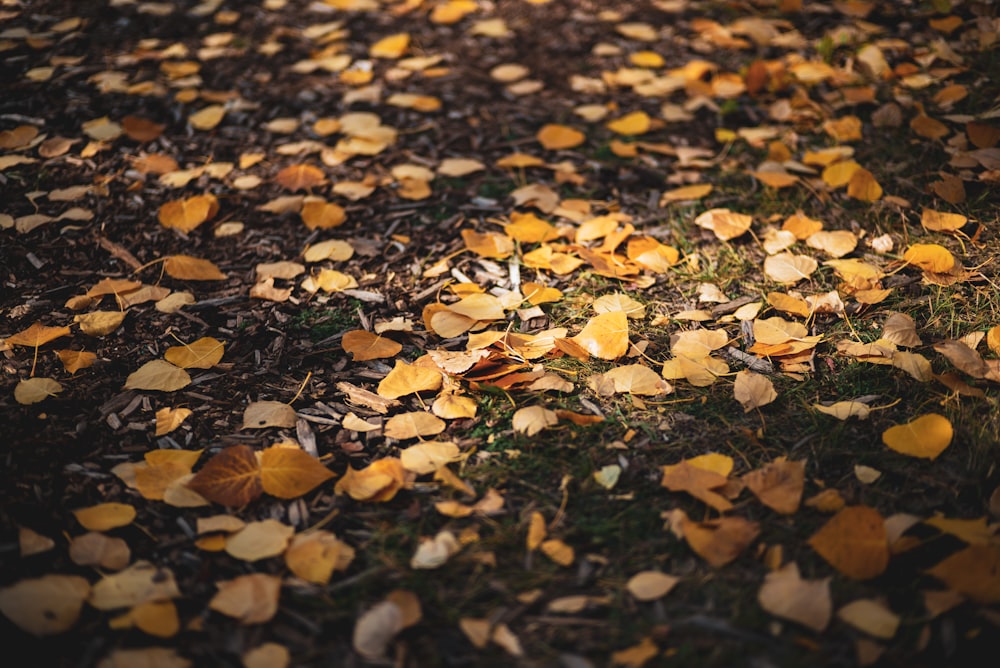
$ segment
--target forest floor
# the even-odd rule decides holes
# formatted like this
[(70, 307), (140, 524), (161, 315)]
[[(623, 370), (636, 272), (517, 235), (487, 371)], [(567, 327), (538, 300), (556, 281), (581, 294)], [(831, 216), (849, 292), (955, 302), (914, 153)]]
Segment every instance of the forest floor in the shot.
[(453, 0), (0, 1), (0, 356), (0, 630), (6, 651), (40, 666), (935, 666), (993, 665), (1000, 647), (1000, 288), (996, 268), (1000, 170), (1000, 17), (992, 2)]

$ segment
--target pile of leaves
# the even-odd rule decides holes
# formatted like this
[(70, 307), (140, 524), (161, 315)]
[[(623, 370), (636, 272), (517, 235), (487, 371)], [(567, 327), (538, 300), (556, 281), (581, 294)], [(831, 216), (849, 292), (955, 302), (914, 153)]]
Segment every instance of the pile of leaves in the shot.
[(731, 665), (752, 655), (776, 665), (966, 664), (987, 654), (1000, 623), (1000, 474), (997, 470), (1000, 306), (994, 267), (1000, 158), (1000, 88), (990, 75), (1000, 24), (990, 3), (938, 0), (932, 3), (652, 0), (645, 2), (402, 0), (103, 2), (83, 7), (0, 2), (0, 58), (16, 80), (0, 109), (2, 407), (10, 425), (4, 445), (0, 606), (6, 633), (46, 665), (321, 665), (368, 662), (407, 665)]

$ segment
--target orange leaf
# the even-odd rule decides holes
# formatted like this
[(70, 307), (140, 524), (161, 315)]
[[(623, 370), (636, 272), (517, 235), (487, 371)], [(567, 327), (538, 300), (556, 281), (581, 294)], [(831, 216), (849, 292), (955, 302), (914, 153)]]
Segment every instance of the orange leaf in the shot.
[(342, 225), (346, 219), (346, 211), (337, 204), (327, 202), (321, 199), (313, 199), (307, 198), (302, 207), (300, 215), (307, 228), (311, 230), (333, 228)]
[(726, 476), (691, 464), (686, 461), (673, 465), (663, 466), (662, 486), (672, 491), (681, 491), (686, 492), (721, 512), (730, 510), (733, 506), (727, 499), (712, 490), (723, 487), (727, 482)]
[(983, 604), (997, 604), (1000, 600), (1000, 549), (990, 545), (971, 545), (953, 554), (929, 570), (928, 573), (941, 580), (951, 589)]
[(793, 514), (798, 510), (804, 488), (805, 461), (791, 461), (779, 459), (743, 476), (742, 480), (754, 495), (764, 504), (782, 514)]
[(326, 182), (326, 177), (324, 172), (320, 169), (314, 166), (306, 164), (294, 164), (283, 169), (276, 175), (275, 180), (282, 186), (288, 190), (292, 191), (303, 190), (308, 190), (313, 187), (320, 185)]
[(58, 350), (56, 353), (68, 373), (73, 374), (77, 371), (92, 366), (96, 360), (96, 354), (90, 352), (70, 350)]
[(70, 331), (69, 327), (48, 327), (36, 322), (26, 329), (11, 336), (4, 341), (8, 345), (17, 345), (31, 347), (39, 347), (57, 338), (70, 335)]
[(567, 126), (555, 124), (548, 124), (541, 128), (536, 135), (537, 140), (548, 150), (556, 150), (573, 148), (583, 143), (586, 138), (583, 133)]
[(651, 126), (651, 119), (644, 111), (636, 111), (619, 118), (606, 123), (606, 127), (617, 134), (629, 136), (634, 135), (639, 135), (648, 132)]
[(335, 491), (338, 495), (346, 493), (356, 500), (363, 501), (386, 502), (392, 499), (396, 494), (407, 482), (407, 473), (399, 459), (390, 457), (377, 460), (364, 469), (358, 470), (349, 467), (342, 478), (336, 484)]
[(739, 517), (727, 517), (704, 522), (693, 522), (684, 517), (681, 523), (684, 537), (691, 548), (712, 566), (717, 568), (725, 565), (736, 559), (759, 534), (759, 524)]
[(494, 232), (479, 233), (472, 230), (461, 230), (461, 236), (467, 248), (481, 257), (493, 259), (505, 259), (513, 253), (514, 247), (513, 240), (508, 236)]
[(205, 194), (184, 199), (165, 202), (159, 209), (158, 214), (159, 221), (164, 227), (177, 229), (184, 233), (191, 232), (218, 212), (219, 206), (217, 198), (211, 194)]
[(165, 129), (166, 125), (156, 123), (148, 119), (131, 115), (123, 117), (121, 124), (126, 135), (135, 141), (142, 143), (148, 142), (157, 139)]
[(327, 480), (333, 478), (334, 474), (321, 464), (319, 460), (298, 447), (289, 447), (275, 444), (262, 452), (259, 464), (260, 481), (263, 491), (279, 498), (288, 499), (296, 498), (310, 491)]
[(861, 580), (873, 578), (884, 572), (888, 564), (890, 555), (887, 535), (882, 516), (875, 509), (864, 506), (850, 506), (842, 509), (808, 540), (810, 546), (838, 571), (850, 578)]
[(391, 339), (374, 334), (365, 330), (353, 330), (344, 334), (341, 341), (341, 345), (345, 351), (352, 355), (353, 362), (393, 357), (402, 350), (402, 345)]
[(198, 473), (188, 482), (187, 486), (208, 500), (222, 505), (233, 506), (243, 506), (260, 496), (263, 490), (260, 465), (253, 449), (245, 445), (237, 445), (226, 448), (206, 463)]

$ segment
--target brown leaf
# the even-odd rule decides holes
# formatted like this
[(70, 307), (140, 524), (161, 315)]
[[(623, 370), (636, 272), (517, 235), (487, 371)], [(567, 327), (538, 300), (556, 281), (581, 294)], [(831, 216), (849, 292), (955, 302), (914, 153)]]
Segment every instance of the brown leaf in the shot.
[(263, 491), (260, 467), (253, 449), (245, 445), (235, 445), (227, 448), (208, 461), (196, 475), (188, 482), (187, 486), (208, 500), (219, 504), (235, 507), (244, 506), (260, 496)]
[(736, 559), (759, 534), (759, 524), (739, 517), (728, 517), (702, 522), (693, 522), (684, 517), (681, 523), (684, 536), (690, 547), (713, 567), (719, 568)]

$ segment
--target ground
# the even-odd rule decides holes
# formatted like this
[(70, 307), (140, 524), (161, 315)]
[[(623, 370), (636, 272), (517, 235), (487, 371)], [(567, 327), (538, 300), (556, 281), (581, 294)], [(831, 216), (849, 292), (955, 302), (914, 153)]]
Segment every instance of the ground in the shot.
[(644, 2), (295, 0), (59, 3), (0, 0), (0, 48), (6, 93), (0, 101), (0, 458), (0, 629), (8, 647), (41, 666), (522, 665), (726, 666), (987, 665), (1000, 647), (999, 297), (996, 280), (1000, 121), (996, 7), (987, 2), (845, 2), (648, 0)]

